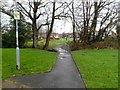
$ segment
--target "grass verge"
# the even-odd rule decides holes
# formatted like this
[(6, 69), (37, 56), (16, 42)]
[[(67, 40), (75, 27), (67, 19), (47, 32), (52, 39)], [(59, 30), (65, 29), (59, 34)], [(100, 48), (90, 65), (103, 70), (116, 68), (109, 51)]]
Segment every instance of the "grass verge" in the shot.
[(101, 50), (87, 50), (73, 51), (72, 54), (75, 61), (77, 65), (77, 66), (81, 73), (84, 81), (85, 83), (87, 88), (118, 88), (118, 51), (116, 50), (103, 49)]
[(5, 49), (2, 49), (2, 78), (3, 80), (13, 76), (16, 76), (30, 74), (35, 74), (40, 73), (47, 72), (51, 70), (53, 65), (54, 65), (56, 61), (56, 57), (57, 53), (53, 52), (50, 52), (37, 49), (20, 49), (20, 60), (21, 70), (19, 71), (16, 70), (16, 50), (11, 48), (9, 49), (7, 48), (8, 49), (3, 48)]

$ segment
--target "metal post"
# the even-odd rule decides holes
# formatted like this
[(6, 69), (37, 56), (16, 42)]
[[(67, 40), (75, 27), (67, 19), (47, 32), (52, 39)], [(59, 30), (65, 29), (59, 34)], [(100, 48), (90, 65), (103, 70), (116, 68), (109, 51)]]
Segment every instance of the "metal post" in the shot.
[(19, 70), (20, 70), (20, 54), (19, 50), (18, 37), (18, 20), (16, 20), (16, 69)]
[[(18, 20), (16, 18), (16, 69), (19, 70), (20, 70), (20, 53), (19, 48), (18, 35)], [(17, 13), (17, 4), (16, 0), (15, 1), (16, 8), (15, 10)]]

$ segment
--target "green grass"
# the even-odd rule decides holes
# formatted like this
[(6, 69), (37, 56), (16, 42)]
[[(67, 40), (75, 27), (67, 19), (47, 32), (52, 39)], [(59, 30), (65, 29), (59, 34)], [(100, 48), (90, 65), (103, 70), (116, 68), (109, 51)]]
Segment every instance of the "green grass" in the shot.
[(84, 81), (88, 89), (89, 88), (118, 88), (118, 51), (116, 50), (111, 50), (105, 49), (103, 50), (87, 50), (73, 51), (72, 53), (75, 61), (82, 75)]
[(28, 74), (33, 74), (47, 72), (51, 70), (53, 65), (54, 65), (56, 61), (56, 57), (57, 53), (45, 51), (37, 49), (20, 49), (20, 60), (21, 70), (19, 71), (16, 70), (16, 53), (15, 55), (16, 50), (14, 49), (2, 49), (2, 79), (6, 79), (13, 76), (16, 76)]
[(63, 38), (62, 38), (58, 40), (51, 40), (49, 44), (50, 48), (51, 47), (62, 44), (66, 44), (71, 41), (73, 40), (71, 39), (67, 39), (67, 40)]
[[(49, 45), (49, 47), (51, 47), (62, 44), (65, 44), (72, 41), (72, 39), (68, 38), (67, 40), (63, 38), (62, 38), (58, 40), (50, 40)], [(27, 41), (25, 44), (25, 46), (30, 47), (32, 47), (33, 41)], [(38, 41), (38, 44), (40, 47), (44, 45), (45, 43), (45, 39), (41, 40), (43, 41)]]

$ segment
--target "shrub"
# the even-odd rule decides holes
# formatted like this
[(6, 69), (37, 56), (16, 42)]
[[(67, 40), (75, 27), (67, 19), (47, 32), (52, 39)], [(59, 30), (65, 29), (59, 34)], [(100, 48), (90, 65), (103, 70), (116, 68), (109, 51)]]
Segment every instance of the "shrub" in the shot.
[[(15, 21), (14, 21), (11, 19), (9, 26), (10, 26), (10, 30), (7, 30), (7, 33), (2, 34), (2, 47), (4, 48), (8, 48), (13, 47), (11, 48), (16, 47), (16, 32), (15, 25)], [(25, 23), (20, 22), (18, 23), (19, 27), (18, 34), (19, 32), (18, 38), (19, 36), (18, 40), (19, 38), (19, 47), (23, 47), (25, 42), (30, 38), (30, 29), (29, 25), (28, 25)]]
[(74, 43), (73, 42), (69, 43), (70, 49), (70, 50), (75, 51), (73, 50), (87, 49), (99, 49), (112, 48), (118, 49), (118, 47), (119, 47), (117, 38), (113, 37), (115, 38), (111, 37), (109, 37), (104, 40), (104, 41), (92, 43), (93, 44), (87, 44), (78, 42)]

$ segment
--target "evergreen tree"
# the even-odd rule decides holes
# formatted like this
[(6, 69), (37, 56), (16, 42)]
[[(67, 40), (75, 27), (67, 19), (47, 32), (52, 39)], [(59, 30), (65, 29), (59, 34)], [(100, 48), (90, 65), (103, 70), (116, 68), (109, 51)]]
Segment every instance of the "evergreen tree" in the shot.
[[(8, 31), (7, 29), (8, 32), (2, 35), (2, 47), (16, 47), (16, 27), (15, 20), (11, 18), (10, 21), (9, 27), (10, 27)], [(19, 20), (18, 23), (19, 28), (18, 29), (18, 35), (19, 39), (18, 37), (19, 41), (19, 47), (24, 47), (24, 43), (30, 38), (30, 30), (31, 28), (29, 27), (31, 26), (25, 23), (21, 22), (21, 20)], [(23, 15), (21, 18), (24, 19)]]

